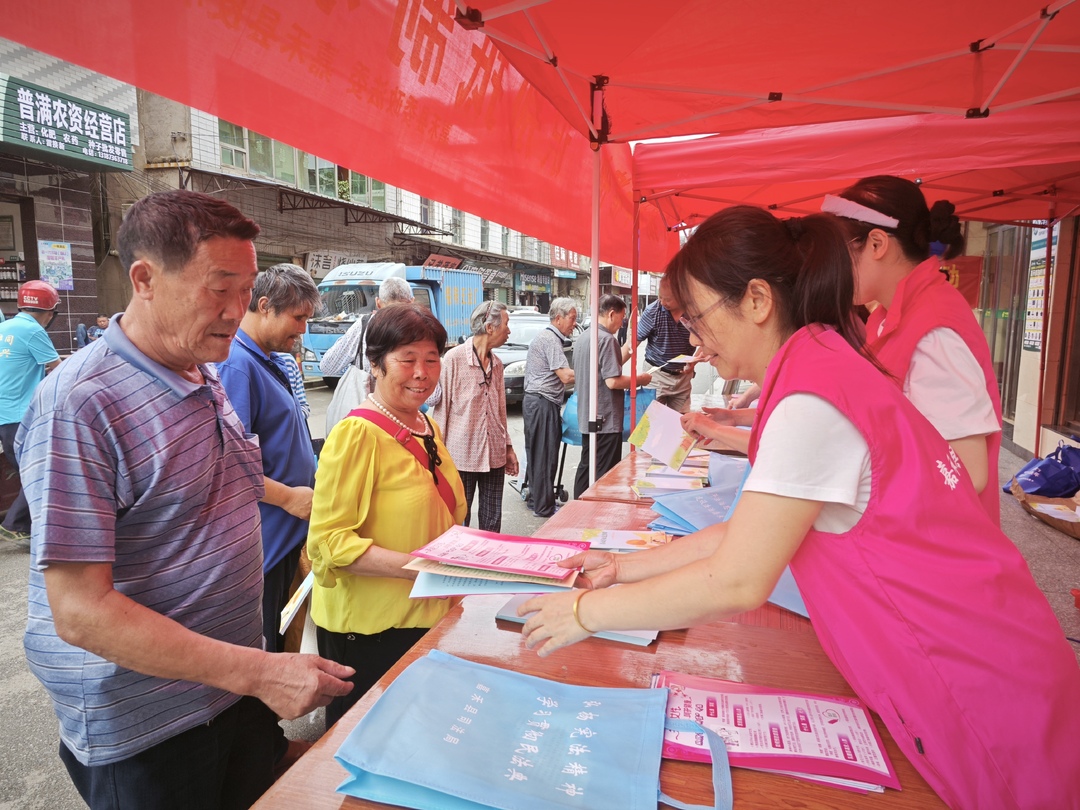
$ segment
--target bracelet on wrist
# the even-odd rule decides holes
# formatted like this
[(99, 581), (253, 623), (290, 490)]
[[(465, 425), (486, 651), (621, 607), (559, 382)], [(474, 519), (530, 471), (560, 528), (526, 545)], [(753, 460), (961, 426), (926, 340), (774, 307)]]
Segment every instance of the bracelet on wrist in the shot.
[(572, 610), (574, 619), (582, 630), (591, 635), (595, 634), (595, 631), (591, 630), (584, 625), (581, 620), (579, 614), (579, 605), (584, 595), (589, 592), (586, 590), (581, 590), (574, 601)]

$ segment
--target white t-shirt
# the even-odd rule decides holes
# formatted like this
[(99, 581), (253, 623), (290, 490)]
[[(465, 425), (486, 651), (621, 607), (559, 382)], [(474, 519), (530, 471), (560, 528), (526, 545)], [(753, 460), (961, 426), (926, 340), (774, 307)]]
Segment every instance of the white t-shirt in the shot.
[(984, 374), (978, 362), (957, 332), (947, 328), (936, 328), (927, 333), (916, 345), (903, 386), (903, 393), (947, 441), (968, 437), (991, 434), (1001, 430), (991, 399), (987, 393)]
[(783, 398), (773, 411), (761, 435), (756, 458), (743, 490), (824, 502), (824, 507), (813, 525), (819, 531), (837, 533), (847, 532), (859, 521), (868, 504), (871, 492), (871, 469), (869, 448), (854, 424), (829, 402), (813, 394), (792, 394)]

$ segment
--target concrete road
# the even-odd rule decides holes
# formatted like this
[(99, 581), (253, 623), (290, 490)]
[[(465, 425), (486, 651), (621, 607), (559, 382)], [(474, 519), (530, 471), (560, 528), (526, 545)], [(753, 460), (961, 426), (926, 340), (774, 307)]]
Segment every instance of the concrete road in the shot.
[[(3, 542), (0, 546), (0, 598), (4, 607), (0, 619), (0, 743), (0, 810), (76, 810), (85, 806), (71, 784), (57, 755), (58, 741), (57, 721), (45, 691), (27, 668), (22, 649), (26, 613), (28, 548)], [(513, 487), (508, 482), (504, 497), (503, 532), (528, 536), (544, 522), (530, 513)], [(311, 426), (313, 437), (325, 436), (325, 411), (331, 395), (323, 386), (307, 390), (312, 407)], [(291, 738), (316, 739), (323, 732), (321, 712), (285, 725)], [(524, 437), (520, 406), (510, 408), (509, 421), (511, 437), (520, 458), (524, 458)], [(566, 467), (562, 480), (568, 491), (572, 490), (573, 479), (580, 452), (578, 447), (569, 447), (566, 456)]]

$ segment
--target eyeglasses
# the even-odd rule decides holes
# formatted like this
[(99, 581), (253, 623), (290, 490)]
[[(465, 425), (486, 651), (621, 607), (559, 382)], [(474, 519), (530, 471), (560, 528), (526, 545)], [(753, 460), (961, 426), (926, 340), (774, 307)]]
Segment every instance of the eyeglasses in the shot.
[(679, 323), (698, 338), (702, 335), (697, 330), (696, 326), (700, 320), (722, 305), (724, 301), (720, 298), (696, 316), (682, 315), (679, 319)]

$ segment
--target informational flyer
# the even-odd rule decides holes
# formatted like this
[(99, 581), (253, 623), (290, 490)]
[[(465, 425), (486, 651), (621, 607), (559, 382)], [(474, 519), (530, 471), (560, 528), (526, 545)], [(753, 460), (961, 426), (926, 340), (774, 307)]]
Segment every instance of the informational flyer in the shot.
[(38, 249), (41, 279), (50, 282), (57, 290), (73, 290), (73, 269), (70, 243), (38, 240)]
[(681, 428), (681, 414), (674, 410), (658, 402), (654, 401), (646, 410), (627, 441), (647, 453), (668, 467), (679, 470), (695, 445), (695, 440)]
[(531, 538), (488, 532), (455, 525), (438, 538), (412, 553), (415, 556), (457, 566), (560, 579), (566, 579), (575, 569), (559, 567), (557, 562), (589, 549), (589, 543), (585, 541), (567, 541)]
[[(820, 696), (664, 671), (656, 677), (654, 686), (669, 688), (668, 717), (693, 720), (724, 738), (732, 766), (858, 781), (897, 789), (900, 785), (867, 709), (857, 698)], [(706, 762), (711, 761), (705, 735), (665, 730), (664, 756), (673, 759)]]
[(671, 538), (665, 532), (656, 531), (609, 530), (595, 529), (581, 529), (581, 538), (589, 542), (592, 548), (597, 549), (616, 551), (636, 551), (667, 544)]

